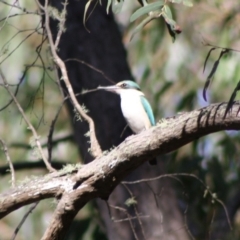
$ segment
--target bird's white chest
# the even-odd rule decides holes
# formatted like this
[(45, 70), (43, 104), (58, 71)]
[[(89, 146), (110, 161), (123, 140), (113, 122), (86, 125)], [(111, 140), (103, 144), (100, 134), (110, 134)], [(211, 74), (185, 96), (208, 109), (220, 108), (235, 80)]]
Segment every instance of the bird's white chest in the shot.
[(132, 90), (128, 90), (124, 93), (121, 93), (121, 107), (123, 115), (132, 131), (135, 133), (139, 133), (151, 127), (151, 124), (146, 112), (143, 107), (141, 101), (140, 96), (144, 94), (137, 92), (139, 91)]

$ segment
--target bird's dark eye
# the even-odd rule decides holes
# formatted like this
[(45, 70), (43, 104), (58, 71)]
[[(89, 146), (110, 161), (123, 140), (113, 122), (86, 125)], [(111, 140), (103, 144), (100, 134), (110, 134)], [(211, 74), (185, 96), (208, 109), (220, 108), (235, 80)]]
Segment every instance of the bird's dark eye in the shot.
[(122, 88), (126, 88), (127, 86), (126, 82), (125, 84), (124, 82), (121, 86)]

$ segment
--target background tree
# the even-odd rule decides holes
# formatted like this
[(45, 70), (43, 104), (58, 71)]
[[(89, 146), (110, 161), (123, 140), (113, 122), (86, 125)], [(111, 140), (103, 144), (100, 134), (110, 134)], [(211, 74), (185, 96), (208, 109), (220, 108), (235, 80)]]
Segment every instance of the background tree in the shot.
[[(209, 194), (203, 199), (204, 191), (208, 185), (212, 192), (217, 192), (219, 199), (224, 201), (229, 209), (230, 221), (236, 215), (238, 208), (238, 173), (237, 162), (239, 137), (237, 133), (223, 133), (203, 138), (158, 161), (158, 170), (145, 164), (129, 175), (127, 181), (153, 177), (166, 172), (194, 174), (204, 181), (206, 186), (202, 185), (199, 180), (192, 181), (191, 175), (183, 178), (179, 176), (181, 184), (167, 178), (153, 182), (129, 185), (119, 185), (110, 196), (107, 203), (102, 200), (97, 200), (97, 204), (103, 224), (107, 238), (148, 239), (161, 236), (165, 239), (215, 238), (217, 233), (223, 238), (229, 229), (223, 205), (212, 204), (214, 194)], [(151, 102), (156, 104), (154, 108), (156, 116), (171, 116), (180, 111), (191, 110), (203, 105), (202, 90), (206, 76), (200, 74), (209, 49), (201, 44), (207, 38), (217, 45), (237, 49), (235, 1), (230, 1), (227, 5), (219, 0), (216, 4), (196, 3), (190, 9), (178, 4), (169, 4), (178, 24), (184, 31), (172, 44), (166, 25), (166, 18), (152, 21), (142, 29), (129, 41), (138, 24), (127, 25), (124, 40), (129, 51), (129, 62), (134, 74), (141, 84)], [(8, 82), (17, 85), (11, 87), (12, 92), (16, 91), (18, 100), (37, 131), (47, 142), (49, 156), (51, 156), (54, 167), (58, 160), (62, 160), (58, 166), (67, 162), (77, 162), (77, 147), (74, 152), (72, 143), (63, 143), (59, 140), (73, 139), (65, 129), (69, 129), (69, 123), (66, 123), (67, 113), (64, 108), (57, 117), (58, 110), (62, 105), (62, 99), (59, 93), (56, 71), (54, 66), (43, 53), (49, 47), (42, 44), (48, 40), (41, 35), (37, 38), (38, 33), (42, 31), (41, 19), (38, 13), (33, 28), (18, 28), (17, 19), (31, 16), (31, 6), (24, 8), (17, 2), (8, 8), (6, 2), (1, 2), (6, 9), (6, 16), (2, 20), (1, 36), (13, 28), (17, 34), (11, 33), (13, 38), (7, 38), (2, 48), (1, 60), (2, 78), (6, 78)], [(126, 62), (126, 56), (118, 29), (111, 14), (107, 15), (105, 6), (91, 4), (86, 14), (86, 3), (72, 2), (66, 6), (66, 12), (61, 10), (65, 7), (57, 1), (51, 1), (52, 8), (48, 8), (47, 12), (54, 20), (50, 25), (54, 40), (56, 40), (61, 29), (60, 21), (66, 28), (60, 35), (57, 54), (66, 64), (68, 75), (75, 93), (79, 93), (84, 89), (92, 89), (100, 85), (108, 85), (126, 78), (132, 78)], [(129, 129), (120, 137), (125, 124), (120, 111), (118, 97), (107, 93), (94, 92), (78, 97), (79, 102), (85, 105), (95, 123), (97, 138), (103, 150), (107, 150), (117, 145), (130, 134)], [(31, 138), (32, 134), (22, 125), (14, 127), (8, 127), (4, 127), (1, 134), (6, 142), (9, 147), (9, 155), (13, 157), (15, 163), (19, 159), (33, 158), (26, 149), (31, 147), (36, 159), (39, 158), (34, 138)], [(233, 53), (231, 58), (223, 58), (215, 74), (216, 80), (211, 88), (210, 102), (220, 102), (228, 100), (233, 89), (226, 80), (238, 81), (238, 71), (226, 71), (228, 65), (233, 69), (238, 55)], [(77, 232), (75, 238), (100, 238), (96, 215), (92, 207), (89, 206), (79, 213), (78, 221), (72, 225)], [(73, 122), (74, 136), (84, 161), (92, 160), (89, 150), (88, 139), (84, 135), (88, 130), (88, 123), (78, 121), (72, 102), (68, 100), (70, 118)], [(39, 220), (26, 222), (21, 229), (19, 235), (26, 239), (26, 234), (30, 234), (29, 227), (31, 222), (37, 222), (36, 226), (39, 236), (33, 235), (39, 240), (46, 228), (44, 220), (52, 210), (41, 204), (34, 210), (37, 215), (41, 212), (43, 217), (41, 233), (39, 229)], [(6, 122), (21, 123), (21, 116), (12, 104), (0, 115), (5, 126)], [(21, 166), (29, 175), (39, 173), (40, 163), (27, 162)], [(29, 45), (36, 49), (34, 56), (23, 48), (11, 46), (21, 33), (26, 49)], [(207, 76), (219, 54), (215, 49), (208, 59), (205, 72)], [(1, 96), (4, 107), (9, 101), (9, 94), (3, 84)], [(228, 27), (216, 26), (220, 18)], [(133, 6), (128, 6), (124, 18), (129, 15)], [(231, 238), (238, 237), (237, 231), (231, 231)], [(70, 230), (68, 238), (74, 238), (74, 230)], [(23, 217), (21, 211), (18, 215), (17, 223)], [(31, 167), (35, 168), (33, 174), (27, 171)], [(44, 28), (46, 18), (41, 13)], [(62, 92), (68, 97), (67, 89), (63, 88)], [(18, 136), (17, 144), (11, 141)], [(28, 59), (20, 64), (18, 59)], [(17, 179), (22, 179), (21, 174), (17, 174)], [(79, 226), (86, 226), (79, 232)], [(54, 130), (53, 141), (50, 133)], [(222, 92), (227, 92), (224, 100)], [(59, 80), (63, 74), (59, 71)], [(20, 142), (22, 148), (17, 150)], [(21, 49), (20, 57), (16, 57)], [(219, 227), (220, 221), (225, 223)], [(66, 23), (64, 16), (67, 11)], [(8, 228), (4, 221), (3, 227)], [(14, 71), (9, 69), (14, 65)], [(20, 74), (23, 67), (25, 72)], [(223, 85), (224, 91), (220, 90)], [(84, 21), (84, 10), (86, 16)], [(219, 150), (215, 151), (217, 145)], [(28, 143), (30, 137), (30, 147)], [(28, 229), (27, 233), (24, 226)]]

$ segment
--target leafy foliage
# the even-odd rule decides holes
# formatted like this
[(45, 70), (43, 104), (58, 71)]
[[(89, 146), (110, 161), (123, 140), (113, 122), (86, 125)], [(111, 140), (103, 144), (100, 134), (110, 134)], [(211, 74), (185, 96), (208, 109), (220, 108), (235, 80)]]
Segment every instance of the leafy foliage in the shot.
[[(207, 87), (208, 89), (210, 82), (214, 75), (219, 65), (221, 59), (224, 55), (225, 54), (229, 52), (229, 49), (222, 49), (222, 50), (218, 58), (215, 62), (210, 73), (207, 78), (207, 80), (204, 87), (203, 92), (203, 96), (206, 102), (207, 99), (206, 96)], [(217, 48), (211, 48), (209, 51), (208, 55), (207, 56), (204, 64), (204, 68), (202, 69), (205, 69), (207, 62), (208, 59), (212, 51), (216, 49)]]
[[(176, 34), (182, 33), (180, 28), (173, 19), (172, 13), (170, 8), (165, 1), (160, 0), (152, 3), (146, 3), (140, 8), (134, 12), (130, 18), (130, 22), (136, 21), (139, 18), (147, 14), (148, 16), (141, 21), (134, 30), (132, 36), (143, 29), (144, 26), (153, 20), (158, 18), (163, 17), (164, 20), (168, 28), (169, 33), (174, 41), (176, 37)], [(176, 2), (180, 4), (181, 1)]]
[[(209, 101), (220, 102), (230, 98), (227, 112), (231, 109), (231, 105), (236, 98), (240, 87), (239, 83), (240, 73), (236, 66), (239, 62), (239, 55), (236, 51), (230, 58), (223, 58), (231, 52), (230, 45), (239, 48), (239, 34), (240, 30), (236, 13), (239, 3), (233, 0), (228, 1), (226, 9), (226, 1), (221, 0), (216, 2), (177, 0), (170, 1), (155, 1), (151, 2), (141, 1), (143, 5), (135, 11), (130, 13), (130, 21), (134, 23), (126, 26), (125, 39), (130, 64), (136, 77), (153, 106), (155, 114), (159, 118), (171, 116), (178, 112), (191, 110), (203, 105), (202, 92), (205, 99), (207, 89), (211, 94)], [(56, 112), (62, 101), (55, 81), (53, 66), (48, 60), (47, 46), (42, 43), (43, 39), (39, 38), (40, 29), (36, 28), (40, 18), (29, 15), (31, 18), (20, 23), (34, 30), (34, 34), (30, 36), (24, 44), (19, 43), (27, 36), (26, 32), (15, 32), (20, 21), (12, 17), (7, 19), (9, 24), (1, 30), (2, 40), (0, 54), (2, 66), (7, 69), (7, 77), (14, 80), (11, 87), (33, 123), (44, 137), (48, 132), (50, 124)], [(240, 137), (238, 132), (224, 132), (206, 137), (192, 143), (169, 156), (166, 164), (170, 173), (184, 172), (196, 174), (226, 205), (239, 192), (240, 166), (239, 152)], [(189, 178), (181, 178), (182, 186), (177, 185), (179, 201), (187, 219), (195, 219), (191, 222), (194, 230), (193, 235), (203, 240), (214, 228), (215, 220), (223, 208), (208, 194), (204, 194), (205, 189), (197, 182)], [(1, 111), (0, 128), (1, 136), (5, 136), (18, 142), (25, 143), (29, 147), (30, 132), (22, 126), (22, 122), (14, 106), (8, 104), (9, 98), (1, 87), (0, 101), (2, 106), (8, 106), (7, 111)], [(84, 237), (88, 239), (106, 239), (97, 222), (97, 218), (92, 206), (87, 206), (83, 213), (78, 215), (81, 229), (80, 235), (70, 238), (75, 239)], [(26, 226), (32, 226), (32, 234), (29, 230), (30, 239), (34, 236), (39, 239), (34, 233), (41, 234), (44, 228), (44, 220), (49, 219), (50, 205), (44, 203), (30, 219)], [(62, 159), (77, 159), (77, 150), (72, 143), (61, 144), (57, 143), (53, 151), (54, 156)], [(35, 158), (24, 148), (9, 147), (14, 163), (27, 158), (31, 163)], [(64, 108), (58, 119), (55, 131), (59, 135), (70, 132), (70, 125), (66, 118)], [(123, 5), (128, 1), (118, 0), (108, 0), (107, 13), (111, 8), (114, 13), (121, 12)], [(240, 239), (239, 227), (237, 219), (232, 218), (235, 224), (235, 228), (228, 239)], [(211, 46), (210, 50), (200, 44), (203, 37), (209, 39), (215, 44), (223, 47)], [(13, 222), (9, 225), (14, 229), (22, 214), (20, 211), (15, 219), (7, 218), (6, 222)], [(93, 6), (93, 1), (89, 1), (85, 8), (84, 23), (90, 15), (89, 11)], [(181, 27), (184, 31), (174, 44), (170, 43), (166, 30), (174, 40), (181, 30), (177, 23), (181, 23)], [(140, 33), (129, 43), (126, 39), (137, 32)], [(8, 187), (8, 178), (2, 180), (2, 188)], [(18, 51), (11, 57), (11, 51), (20, 44)], [(18, 178), (23, 178), (30, 172), (18, 173)], [(4, 10), (0, 8), (0, 12), (8, 16), (9, 8)], [(209, 86), (214, 76), (216, 80), (210, 90)], [(183, 8), (178, 4), (182, 4), (193, 8)], [(43, 60), (38, 56), (41, 51)], [(207, 76), (202, 76), (202, 69)], [(234, 85), (236, 90), (231, 92)], [(227, 216), (223, 214), (223, 221)], [(220, 54), (215, 50), (220, 49)]]
[[(133, 22), (144, 16), (144, 19), (137, 25), (133, 31), (131, 39), (137, 32), (142, 31), (142, 30), (147, 24), (153, 20), (158, 18), (163, 17), (164, 20), (168, 28), (169, 33), (174, 41), (176, 37), (176, 33), (177, 34), (181, 33), (181, 29), (173, 19), (172, 13), (167, 1), (162, 0), (158, 0), (151, 3), (149, 3), (146, 1), (141, 1), (141, 2), (143, 6), (138, 9), (132, 14), (130, 18), (130, 22)], [(124, 2), (124, 0), (108, 0), (106, 10), (108, 14), (109, 12), (110, 6), (112, 6), (112, 11), (116, 14), (120, 13), (122, 9)], [(169, 0), (169, 3), (183, 3), (185, 6), (192, 7), (193, 5), (192, 1), (188, 0)], [(84, 17), (83, 21), (86, 22), (86, 15), (91, 3), (94, 1), (90, 0), (85, 5)], [(100, 3), (101, 5), (101, 1), (99, 1)]]

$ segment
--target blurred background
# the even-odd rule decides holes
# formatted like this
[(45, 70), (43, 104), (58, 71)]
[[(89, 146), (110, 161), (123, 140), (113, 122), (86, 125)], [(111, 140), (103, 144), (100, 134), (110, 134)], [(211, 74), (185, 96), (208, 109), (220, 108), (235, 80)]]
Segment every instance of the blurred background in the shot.
[[(152, 21), (147, 25), (131, 39), (132, 34), (138, 22), (129, 23), (129, 18), (136, 9), (140, 7), (138, 1), (125, 1), (121, 13), (114, 15), (122, 35), (128, 58), (128, 62), (133, 75), (151, 104), (157, 121), (176, 115), (180, 112), (189, 111), (203, 107), (213, 103), (228, 101), (240, 78), (239, 62), (240, 58), (240, 43), (239, 39), (240, 27), (240, 6), (237, 0), (213, 0), (199, 1), (195, 0), (192, 7), (188, 7), (182, 4), (169, 3), (174, 19), (183, 31), (173, 41), (162, 18)], [(50, 126), (61, 106), (61, 110), (57, 120), (53, 136), (52, 160), (62, 165), (69, 163), (75, 164), (82, 161), (72, 137), (71, 119), (63, 102), (63, 95), (59, 87), (57, 73), (52, 62), (46, 39), (43, 35), (42, 20), (35, 2), (27, 0), (6, 2), (0, 0), (0, 66), (13, 92), (17, 91), (17, 98), (29, 118), (41, 137), (41, 141), (47, 154), (46, 144)], [(169, 155), (166, 161), (166, 168), (168, 173), (189, 173), (194, 174), (208, 186), (226, 206), (233, 227), (232, 232), (226, 222), (227, 218), (223, 206), (215, 201), (208, 195), (204, 197), (204, 188), (199, 181), (189, 177), (181, 178), (181, 184), (176, 181), (171, 181), (176, 185), (179, 207), (184, 213), (185, 218), (191, 232), (191, 239), (213, 239), (211, 233), (215, 223), (219, 227), (222, 220), (225, 225), (219, 229), (220, 239), (240, 239), (240, 191), (239, 176), (240, 137), (238, 131), (224, 131), (201, 138)], [(46, 174), (44, 168), (38, 167), (31, 169), (31, 164), (39, 161), (31, 142), (31, 134), (13, 102), (6, 108), (0, 111), (0, 138), (6, 142), (12, 162), (16, 164), (23, 164), (20, 170), (16, 171), (17, 183), (22, 183), (34, 177)], [(49, 222), (56, 203), (52, 200), (43, 200), (39, 205), (29, 216), (15, 239), (40, 239)], [(107, 239), (97, 211), (90, 202), (77, 216), (75, 220), (81, 222), (82, 230), (75, 236), (73, 230), (67, 239)], [(1, 234), (0, 239), (10, 239), (16, 227), (30, 206), (26, 206), (16, 211), (0, 221)], [(218, 58), (222, 49), (212, 51), (203, 73), (204, 63), (211, 47), (206, 44), (234, 49), (223, 57), (207, 92), (207, 102), (203, 98), (203, 87), (214, 63)], [(11, 187), (11, 178), (4, 168), (7, 164), (4, 152), (0, 150), (0, 171), (1, 177), (0, 192), (5, 191)], [(0, 85), (0, 109), (7, 105), (11, 99), (4, 87)]]

